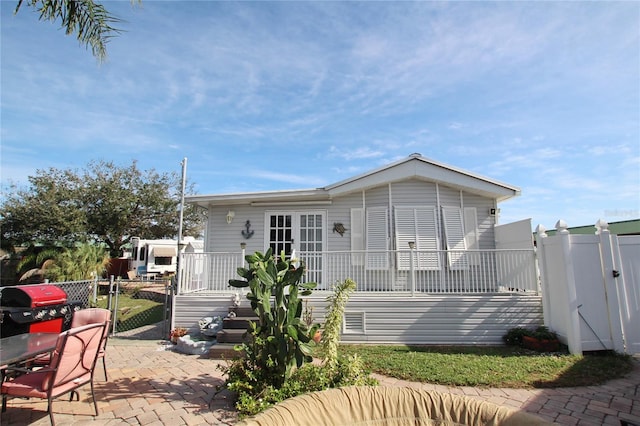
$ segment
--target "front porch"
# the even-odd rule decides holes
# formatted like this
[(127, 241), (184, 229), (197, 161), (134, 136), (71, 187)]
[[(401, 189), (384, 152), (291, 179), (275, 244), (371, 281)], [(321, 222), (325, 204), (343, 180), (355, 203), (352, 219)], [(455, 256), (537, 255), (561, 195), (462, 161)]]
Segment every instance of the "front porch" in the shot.
[[(422, 251), (409, 250), (405, 251), (332, 252), (298, 253), (297, 257), (307, 264), (306, 280), (319, 283), (318, 289), (307, 298), (308, 306), (313, 308), (314, 320), (322, 323), (326, 305), (326, 298), (334, 282), (348, 278), (355, 280), (358, 286), (350, 298), (344, 314), (342, 341), (356, 343), (437, 344), (502, 344), (502, 337), (510, 328), (518, 326), (532, 327), (543, 324), (542, 305), (536, 271), (535, 252), (530, 250)], [(195, 333), (198, 320), (207, 316), (227, 316), (236, 294), (247, 290), (233, 288), (228, 285), (228, 279), (236, 277), (236, 269), (244, 264), (244, 252), (230, 253), (190, 253), (182, 255), (180, 280), (174, 302), (173, 326), (191, 328)], [(248, 306), (247, 300), (241, 296), (241, 306)]]
[[(471, 250), (457, 251), (449, 250), (427, 251), (415, 250), (299, 252), (293, 256), (306, 264), (307, 269), (305, 281), (318, 283), (317, 291), (330, 291), (335, 282), (350, 278), (358, 284), (357, 293), (446, 294), (473, 294), (522, 293), (539, 295), (539, 287), (534, 250)], [(220, 253), (181, 253), (179, 279), (177, 295), (197, 293), (220, 294), (236, 293), (237, 289), (228, 286), (229, 279), (237, 278), (237, 268), (245, 265), (245, 251)]]

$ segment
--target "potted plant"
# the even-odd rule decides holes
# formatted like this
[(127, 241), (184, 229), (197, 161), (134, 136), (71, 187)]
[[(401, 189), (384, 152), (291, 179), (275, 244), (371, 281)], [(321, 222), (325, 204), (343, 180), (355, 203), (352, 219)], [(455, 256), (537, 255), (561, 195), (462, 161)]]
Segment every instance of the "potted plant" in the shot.
[(522, 346), (528, 349), (531, 349), (540, 352), (553, 352), (559, 350), (560, 343), (556, 333), (551, 331), (546, 326), (540, 326), (530, 333), (522, 336)]
[(187, 329), (182, 327), (178, 327), (170, 331), (170, 340), (173, 344), (177, 344), (178, 338), (186, 335), (187, 333)]

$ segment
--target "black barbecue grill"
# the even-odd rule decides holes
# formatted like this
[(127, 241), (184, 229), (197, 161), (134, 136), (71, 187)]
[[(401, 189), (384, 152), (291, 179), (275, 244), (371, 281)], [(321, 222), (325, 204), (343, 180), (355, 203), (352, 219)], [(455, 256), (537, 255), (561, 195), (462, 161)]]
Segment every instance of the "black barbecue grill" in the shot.
[(69, 328), (74, 311), (80, 309), (79, 303), (67, 303), (67, 294), (58, 286), (47, 284), (39, 284), (35, 285), (13, 286), (0, 288), (0, 337), (6, 337), (26, 333), (47, 332), (58, 333)]

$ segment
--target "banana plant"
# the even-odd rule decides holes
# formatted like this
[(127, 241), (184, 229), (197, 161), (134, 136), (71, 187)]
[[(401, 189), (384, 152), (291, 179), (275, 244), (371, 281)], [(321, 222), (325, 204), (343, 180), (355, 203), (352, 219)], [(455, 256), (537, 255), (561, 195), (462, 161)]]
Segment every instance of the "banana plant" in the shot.
[(297, 260), (293, 259), (287, 260), (283, 251), (277, 260), (270, 247), (265, 253), (257, 252), (244, 256), (249, 268), (239, 267), (236, 272), (243, 279), (231, 279), (228, 284), (237, 288), (246, 287), (250, 290), (246, 296), (258, 318), (258, 322), (252, 322), (248, 329), (251, 347), (245, 344), (245, 353), (252, 358), (252, 363), (266, 374), (271, 384), (277, 387), (281, 386), (290, 375), (294, 368), (312, 360), (313, 337), (320, 324), (309, 326), (302, 320), (303, 302), (300, 296), (308, 296), (318, 284), (310, 282), (301, 283), (306, 268), (302, 262), (296, 267)]

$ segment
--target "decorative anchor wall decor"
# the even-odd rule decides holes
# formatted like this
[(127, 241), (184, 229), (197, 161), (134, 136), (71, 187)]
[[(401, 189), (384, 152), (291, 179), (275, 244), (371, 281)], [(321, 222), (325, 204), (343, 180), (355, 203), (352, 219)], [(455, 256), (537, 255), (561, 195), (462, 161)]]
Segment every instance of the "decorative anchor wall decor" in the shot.
[(242, 236), (246, 239), (250, 239), (253, 235), (255, 231), (250, 229), (251, 227), (251, 225), (250, 220), (247, 220), (244, 226), (245, 226), (246, 230), (241, 231)]

